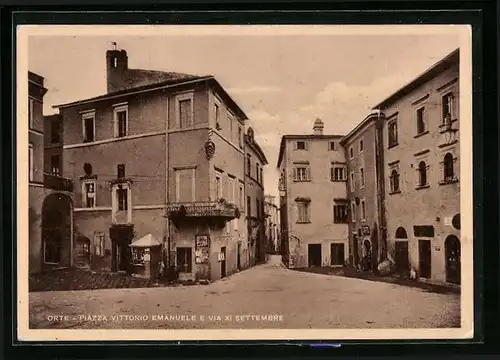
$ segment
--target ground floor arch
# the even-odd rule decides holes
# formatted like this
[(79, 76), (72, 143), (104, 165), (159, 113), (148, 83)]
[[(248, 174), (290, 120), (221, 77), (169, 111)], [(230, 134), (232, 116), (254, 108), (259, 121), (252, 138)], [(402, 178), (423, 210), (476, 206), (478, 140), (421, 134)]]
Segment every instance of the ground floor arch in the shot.
[(446, 281), (451, 283), (460, 284), (461, 280), (461, 248), (460, 241), (457, 236), (453, 235), (449, 235), (445, 241), (445, 257), (446, 277)]

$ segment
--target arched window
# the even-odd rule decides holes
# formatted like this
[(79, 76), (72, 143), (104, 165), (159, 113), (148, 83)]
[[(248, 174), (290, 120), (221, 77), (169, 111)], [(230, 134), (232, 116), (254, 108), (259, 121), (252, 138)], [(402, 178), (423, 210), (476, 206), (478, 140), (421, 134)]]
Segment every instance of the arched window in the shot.
[(406, 230), (402, 227), (399, 227), (396, 231), (395, 238), (398, 239), (408, 239)]
[(399, 174), (397, 170), (395, 169), (393, 169), (390, 176), (390, 182), (391, 192), (394, 193), (400, 191), (399, 180)]
[(454, 161), (453, 157), (451, 153), (447, 153), (444, 157), (443, 165), (444, 169), (444, 180), (452, 180), (454, 177)]
[(419, 186), (421, 187), (427, 185), (427, 166), (425, 162), (423, 161), (421, 161), (418, 166), (419, 178)]

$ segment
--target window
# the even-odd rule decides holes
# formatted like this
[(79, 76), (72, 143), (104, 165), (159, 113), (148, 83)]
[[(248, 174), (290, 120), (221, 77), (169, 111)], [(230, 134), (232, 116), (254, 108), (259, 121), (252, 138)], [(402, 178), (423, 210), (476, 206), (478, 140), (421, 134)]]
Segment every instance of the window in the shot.
[(356, 206), (355, 202), (351, 202), (351, 220), (352, 222), (356, 222)]
[(419, 187), (423, 187), (427, 185), (427, 166), (425, 162), (423, 161), (421, 161), (418, 166), (418, 171), (419, 175), (418, 180), (418, 185)]
[(185, 98), (186, 97), (182, 97), (178, 99), (178, 111), (179, 127), (182, 128), (187, 128), (192, 126), (193, 124), (193, 106), (191, 97)]
[(338, 150), (337, 149), (337, 143), (334, 141), (330, 141), (329, 144), (329, 150), (334, 151)]
[(294, 167), (294, 181), (301, 182), (309, 181), (311, 180), (310, 173), (310, 169), (308, 165), (300, 165)]
[(259, 165), (260, 164), (256, 163), (256, 181), (259, 182)]
[(354, 158), (354, 152), (353, 147), (350, 147), (349, 150), (349, 156), (351, 159)]
[(454, 101), (452, 93), (448, 93), (442, 97), (442, 120), (444, 124), (447, 118), (451, 120), (453, 116), (453, 101)]
[(58, 155), (52, 155), (50, 159), (51, 165), (51, 174), (56, 176), (60, 176), (61, 175), (60, 166), (60, 156)]
[(444, 180), (447, 181), (453, 180), (455, 179), (454, 168), (454, 159), (451, 153), (447, 153), (444, 157), (443, 165), (444, 175)]
[(361, 200), (361, 220), (365, 220), (366, 218), (366, 207), (365, 200)]
[(119, 211), (127, 211), (128, 209), (128, 190), (127, 188), (123, 188), (119, 186), (117, 190), (118, 210)]
[(95, 189), (96, 185), (95, 181), (86, 181), (82, 183), (83, 189), (83, 206), (87, 208), (91, 208), (96, 207), (96, 193)]
[(263, 176), (263, 168), (260, 168), (260, 183), (262, 184), (264, 183), (263, 179), (264, 181)]
[(222, 187), (221, 178), (220, 176), (216, 176), (216, 192), (217, 200), (218, 200), (222, 198)]
[(239, 126), (238, 131), (238, 137), (239, 147), (242, 148), (243, 148), (243, 141), (242, 132), (242, 128), (243, 127)]
[(95, 133), (94, 134), (95, 126), (95, 114), (93, 113), (86, 113), (88, 114), (83, 114), (82, 118), (83, 128), (83, 142), (92, 142), (94, 141)]
[(220, 119), (220, 107), (218, 103), (215, 103), (214, 106), (214, 115), (216, 127), (217, 127), (218, 123), (219, 125)]
[(51, 143), (53, 144), (62, 142), (61, 141), (61, 131), (60, 127), (61, 123), (59, 118), (55, 118), (51, 120), (50, 127), (50, 133)]
[(234, 121), (234, 120), (233, 116), (229, 113), (228, 115), (229, 129), (229, 139), (232, 143), (234, 139), (233, 129)]
[(125, 164), (120, 164), (118, 165), (117, 166), (117, 176), (120, 180), (121, 179), (125, 178)]
[(296, 149), (299, 150), (306, 150), (306, 143), (303, 141), (297, 141), (296, 144)]
[(339, 182), (342, 181), (346, 181), (347, 179), (347, 174), (346, 176), (347, 170), (345, 166), (333, 165), (331, 167), (331, 181)]
[(250, 217), (251, 215), (251, 200), (250, 196), (247, 196), (247, 216)]
[(364, 187), (365, 185), (365, 179), (364, 168), (360, 168), (360, 181), (361, 187)]
[(310, 202), (297, 202), (298, 216), (298, 223), (309, 223), (310, 221)]
[(234, 179), (230, 177), (228, 179), (228, 196), (227, 201), (230, 203), (235, 203), (235, 198), (234, 194), (235, 190), (234, 185)]
[(29, 127), (30, 129), (34, 128), (34, 99), (30, 98), (29, 97), (28, 112)]
[(249, 155), (247, 155), (247, 174), (250, 178), (251, 176), (251, 156)]
[(388, 123), (388, 143), (389, 147), (392, 147), (398, 145), (398, 139), (397, 124), (397, 120), (393, 120)]
[(364, 145), (363, 140), (360, 140), (359, 143), (359, 152), (362, 152), (364, 149)]
[(193, 202), (195, 199), (195, 184), (196, 168), (189, 168), (187, 169), (176, 169), (176, 196), (177, 202)]
[(346, 204), (334, 204), (333, 209), (333, 217), (334, 223), (347, 223), (348, 221), (348, 205)]
[(243, 185), (240, 185), (239, 190), (239, 204), (241, 210), (244, 206), (244, 192)]
[(423, 107), (417, 110), (417, 135), (422, 134), (426, 131), (425, 126), (424, 109)]
[(115, 137), (122, 137), (127, 136), (128, 132), (128, 107), (126, 106), (122, 106), (118, 107), (115, 107), (114, 110), (115, 135)]
[(29, 144), (29, 180), (30, 182), (33, 181), (34, 177), (34, 152), (33, 145), (31, 144)]
[(116, 68), (118, 67), (118, 60), (115, 56), (113, 59), (113, 67)]
[(176, 254), (177, 252), (177, 267), (179, 272), (186, 273), (191, 273), (192, 271), (192, 248), (190, 247), (177, 247)]
[(391, 172), (390, 177), (390, 191), (391, 193), (395, 193), (400, 192), (400, 188), (399, 179), (400, 176), (397, 169), (393, 169)]
[(351, 192), (354, 192), (355, 190), (355, 177), (354, 172), (351, 172), (350, 175), (350, 188)]
[(96, 232), (94, 235), (94, 245), (95, 255), (98, 256), (103, 256), (105, 255), (104, 250), (105, 252), (105, 234), (102, 232)]

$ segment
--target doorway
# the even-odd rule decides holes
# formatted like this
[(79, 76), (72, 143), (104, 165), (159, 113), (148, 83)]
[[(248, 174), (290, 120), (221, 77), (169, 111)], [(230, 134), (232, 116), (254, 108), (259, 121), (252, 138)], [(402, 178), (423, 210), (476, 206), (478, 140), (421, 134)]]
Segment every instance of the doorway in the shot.
[(345, 257), (345, 248), (343, 243), (332, 243), (331, 246), (331, 265), (334, 266), (340, 266), (344, 265)]
[(455, 235), (451, 235), (446, 238), (445, 243), (445, 250), (446, 272), (446, 281), (452, 283), (456, 284), (460, 284), (461, 280), (461, 256), (460, 241)]
[(85, 268), (89, 268), (90, 266), (90, 239), (86, 238), (80, 238), (76, 240), (75, 253), (76, 266), (78, 267)]
[(177, 247), (176, 254), (177, 264), (177, 268), (179, 273), (189, 274), (192, 273), (192, 248), (190, 247)]
[(220, 251), (221, 261), (220, 259), (221, 267), (221, 278), (224, 278), (226, 275), (226, 247), (221, 247), (221, 253)]
[(429, 279), (431, 276), (431, 240), (419, 240), (419, 277)]
[(399, 274), (406, 275), (409, 273), (410, 267), (409, 262), (409, 258), (408, 241), (401, 241), (395, 240), (395, 260), (396, 270)]
[(372, 265), (372, 248), (370, 240), (366, 239), (363, 242), (363, 244), (362, 269), (365, 271), (369, 271), (371, 269)]
[(238, 243), (237, 246), (237, 269), (240, 270), (241, 270), (241, 243)]
[(308, 244), (308, 266), (311, 267), (321, 267), (321, 260), (322, 256), (321, 251), (321, 244)]

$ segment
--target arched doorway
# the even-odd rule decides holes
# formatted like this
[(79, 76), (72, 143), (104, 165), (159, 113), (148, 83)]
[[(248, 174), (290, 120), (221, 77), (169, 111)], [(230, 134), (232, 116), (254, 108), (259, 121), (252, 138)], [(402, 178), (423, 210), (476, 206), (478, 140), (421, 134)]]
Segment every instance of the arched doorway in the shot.
[(400, 227), (396, 230), (395, 237), (395, 261), (396, 271), (401, 274), (409, 274), (410, 267), (409, 260), (408, 238), (406, 230), (402, 227)]
[(372, 245), (369, 239), (365, 239), (363, 242), (363, 246), (362, 249), (363, 253), (362, 260), (362, 266), (363, 270), (368, 271), (370, 270), (371, 266), (372, 249)]
[(42, 268), (47, 269), (59, 267), (72, 266), (72, 203), (71, 198), (66, 195), (58, 193), (54, 193), (47, 196), (44, 200), (42, 207)]
[(460, 242), (458, 238), (454, 235), (449, 235), (445, 241), (445, 251), (446, 273), (446, 281), (451, 283), (460, 284), (461, 278), (461, 272), (460, 274), (461, 266), (461, 253)]

